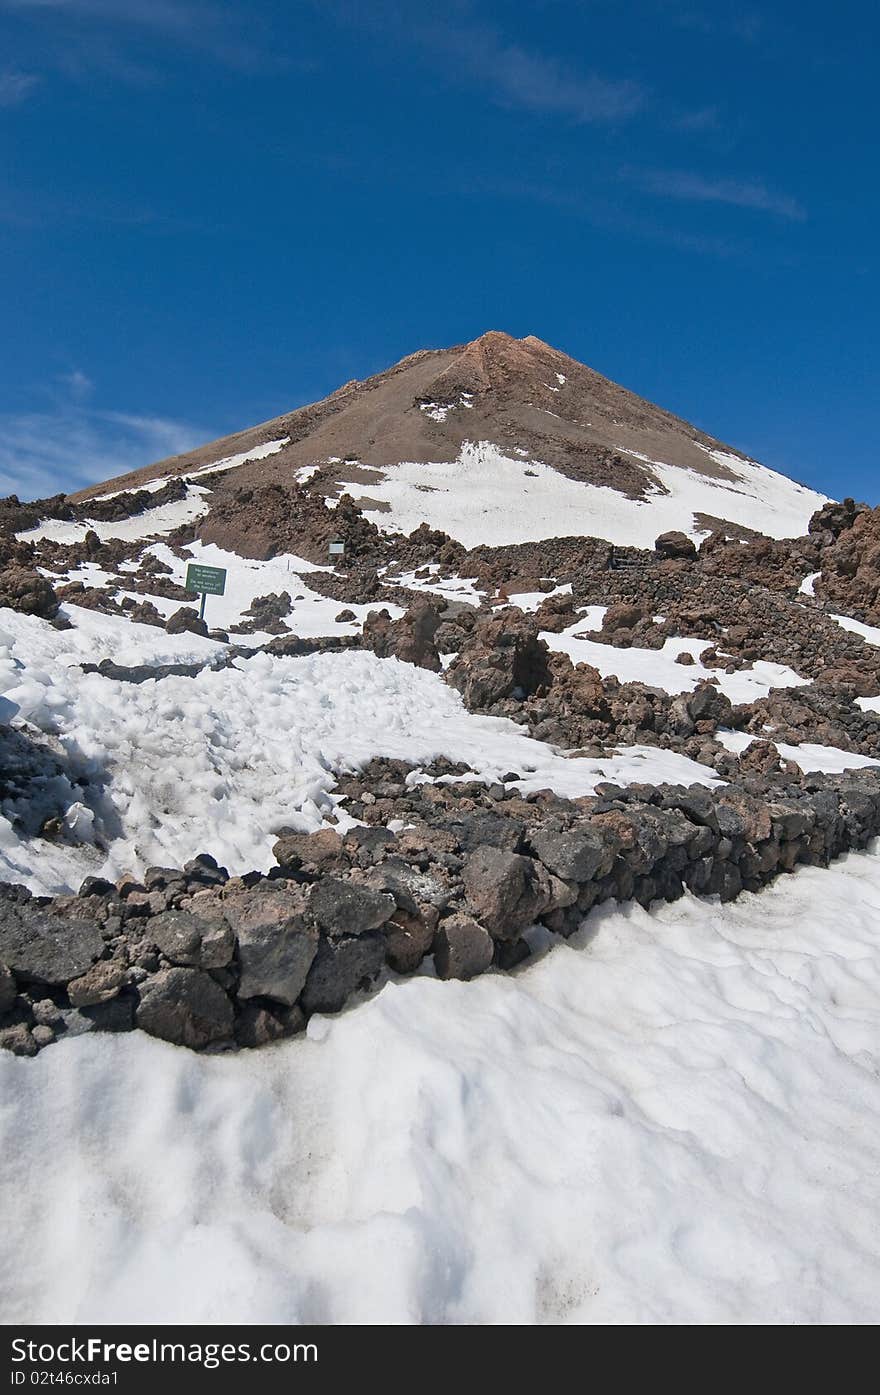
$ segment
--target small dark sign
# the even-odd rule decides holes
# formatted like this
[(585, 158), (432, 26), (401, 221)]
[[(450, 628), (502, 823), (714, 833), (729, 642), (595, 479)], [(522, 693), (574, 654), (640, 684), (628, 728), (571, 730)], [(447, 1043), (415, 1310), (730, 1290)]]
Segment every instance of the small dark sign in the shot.
[(187, 567), (185, 586), (187, 591), (204, 595), (223, 595), (225, 591), (226, 577), (226, 569), (191, 563)]

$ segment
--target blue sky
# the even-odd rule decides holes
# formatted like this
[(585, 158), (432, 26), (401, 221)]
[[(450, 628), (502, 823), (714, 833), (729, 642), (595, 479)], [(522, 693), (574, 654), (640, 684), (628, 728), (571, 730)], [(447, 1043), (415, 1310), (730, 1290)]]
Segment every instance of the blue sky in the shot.
[(877, 51), (880, 23), (876, 5), (665, 0), (445, 0), (444, 5), (316, 0), (0, 0), (0, 488), (30, 495), (75, 487), (271, 416), (381, 369), (413, 349), (462, 342), (489, 328), (535, 334), (770, 464), (826, 492), (877, 501)]

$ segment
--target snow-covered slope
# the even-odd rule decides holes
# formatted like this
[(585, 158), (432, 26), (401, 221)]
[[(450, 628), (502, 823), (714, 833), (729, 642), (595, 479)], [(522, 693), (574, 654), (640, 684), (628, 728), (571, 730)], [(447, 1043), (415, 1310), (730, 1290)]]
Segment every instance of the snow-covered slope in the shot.
[(583, 1323), (871, 1323), (880, 1318), (880, 966), (876, 930), (880, 858), (854, 854), (831, 870), (809, 870), (722, 908), (686, 899), (654, 911), (604, 909), (583, 933), (515, 976), (490, 975), (468, 984), (409, 978), (335, 1019), (312, 1018), (307, 1038), (234, 1057), (201, 1057), (144, 1037), (84, 1037), (25, 1061), (0, 1052), (0, 1307), (8, 1323), (180, 1322)]
[(644, 498), (633, 498), (614, 488), (572, 479), (538, 460), (507, 455), (489, 441), (466, 442), (457, 458), (449, 463), (404, 462), (375, 471), (375, 482), (365, 484), (360, 507), (385, 531), (409, 532), (423, 522), (443, 530), (467, 547), (527, 542), (568, 535), (597, 536), (620, 546), (651, 547), (659, 534), (677, 529), (698, 540), (710, 531), (705, 518), (717, 518), (774, 537), (800, 536), (812, 515), (825, 501), (824, 497), (760, 465), (713, 451), (715, 459), (725, 458), (734, 479), (716, 479), (689, 469), (649, 460), (655, 478)]
[[(79, 845), (23, 838), (12, 822), (24, 810), (7, 806), (0, 815), (0, 879), (23, 882), (39, 893), (75, 890), (88, 873), (117, 876), (153, 865), (177, 865), (201, 851), (210, 851), (234, 874), (271, 867), (274, 838), (284, 825), (310, 832), (331, 816), (350, 823), (333, 793), (337, 772), (356, 768), (376, 755), (427, 763), (441, 755), (467, 763), (490, 783), (511, 769), (522, 773), (522, 790), (551, 787), (570, 798), (591, 792), (599, 780), (718, 783), (714, 771), (672, 751), (635, 746), (603, 758), (573, 758), (529, 737), (512, 721), (471, 714), (437, 674), (361, 651), (289, 659), (260, 654), (225, 668), (206, 667), (194, 677), (170, 676), (133, 685), (96, 673), (84, 675), (77, 665), (107, 649), (122, 663), (211, 662), (225, 647), (194, 635), (170, 636), (149, 627), (71, 607), (77, 622), (72, 630), (56, 631), (39, 619), (4, 612), (0, 638), (0, 695), (15, 710), (16, 722), (52, 739), (68, 763), (71, 777), (90, 777), (89, 792), (74, 802), (70, 825)], [(39, 801), (31, 795), (26, 817), (33, 828), (40, 822)]]

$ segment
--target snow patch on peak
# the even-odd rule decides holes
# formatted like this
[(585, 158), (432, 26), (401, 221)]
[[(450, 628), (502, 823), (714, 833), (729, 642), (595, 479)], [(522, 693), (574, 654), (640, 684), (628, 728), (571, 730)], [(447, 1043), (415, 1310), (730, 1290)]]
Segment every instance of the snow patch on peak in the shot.
[(645, 500), (634, 500), (612, 488), (570, 479), (555, 469), (532, 458), (527, 475), (521, 458), (508, 454), (490, 441), (465, 441), (456, 459), (450, 462), (405, 462), (385, 467), (382, 480), (370, 485), (370, 497), (381, 505), (374, 510), (367, 500), (362, 507), (384, 531), (408, 533), (424, 522), (445, 531), (466, 546), (530, 542), (558, 536), (598, 536), (616, 545), (650, 547), (659, 533), (680, 529), (696, 539), (704, 535), (696, 515), (715, 516), (780, 537), (802, 534), (813, 512), (825, 502), (825, 498), (759, 465), (730, 456), (721, 461), (737, 471), (736, 482), (715, 479), (696, 471), (652, 460), (634, 451), (624, 452), (649, 463), (659, 485)]

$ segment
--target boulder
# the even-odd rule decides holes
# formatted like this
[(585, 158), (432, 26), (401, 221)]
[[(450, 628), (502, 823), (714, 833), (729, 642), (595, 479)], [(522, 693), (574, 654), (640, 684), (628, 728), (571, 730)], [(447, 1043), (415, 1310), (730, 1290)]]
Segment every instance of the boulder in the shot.
[(71, 1004), (76, 1008), (90, 1007), (106, 1002), (115, 997), (127, 982), (128, 972), (127, 965), (117, 960), (98, 961), (83, 975), (68, 984), (68, 994)]
[(606, 874), (611, 869), (606, 843), (599, 836), (588, 831), (558, 832), (538, 827), (529, 837), (532, 848), (544, 866), (558, 877), (582, 883)]
[(35, 901), (14, 902), (0, 898), (0, 959), (20, 981), (50, 984), (63, 984), (82, 975), (104, 953), (104, 941), (97, 923), (91, 919), (70, 918), (58, 915)]
[(449, 917), (440, 924), (434, 942), (434, 962), (437, 975), (442, 980), (455, 979), (468, 980), (487, 970), (493, 961), (494, 945), (492, 937), (484, 927), (471, 917), (464, 914), (456, 914)]
[(245, 1003), (235, 1021), (235, 1040), (240, 1047), (256, 1048), (293, 1035), (305, 1028), (305, 1015), (299, 1007), (271, 1009), (256, 1002)]
[(448, 825), (462, 851), (471, 852), (483, 847), (490, 846), (513, 852), (521, 848), (525, 826), (521, 821), (510, 816), (477, 811), (452, 818)]
[(319, 935), (308, 919), (306, 893), (298, 888), (280, 889), (258, 887), (224, 898), (224, 913), (238, 940), (241, 976), (238, 994), (240, 999), (263, 997), (291, 1007), (300, 996), (317, 950)]
[(333, 877), (325, 877), (312, 888), (309, 903), (310, 912), (316, 923), (325, 934), (332, 936), (354, 936), (378, 929), (390, 918), (395, 909), (395, 901), (392, 895), (374, 890), (354, 882)]
[(334, 829), (327, 828), (310, 833), (283, 832), (273, 847), (273, 853), (279, 865), (286, 870), (297, 871), (302, 868), (322, 872), (345, 870), (348, 864), (340, 834)]
[(529, 865), (525, 856), (487, 847), (479, 849), (467, 859), (462, 874), (466, 894), (480, 921), (493, 936), (514, 938), (519, 927), (517, 911), (527, 892)]
[(214, 1043), (228, 1040), (232, 1037), (234, 1016), (232, 1002), (222, 988), (203, 969), (176, 967), (163, 970), (147, 979), (140, 987), (140, 997), (136, 1013), (136, 1025), (148, 1034), (172, 1043), (199, 1049)]
[(527, 697), (552, 684), (553, 674), (550, 665), (550, 652), (532, 618), (510, 609), (478, 625), (447, 671), (447, 681), (460, 692), (467, 707), (473, 710), (483, 709), (512, 696)]
[(26, 1024), (20, 1023), (0, 1029), (0, 1050), (5, 1050), (19, 1056), (32, 1057), (36, 1055), (39, 1049), (39, 1044), (34, 1038)]
[(412, 911), (397, 907), (383, 928), (386, 938), (386, 955), (389, 965), (395, 972), (403, 974), (414, 972), (431, 948), (439, 915), (436, 907), (425, 905), (417, 907)]
[(693, 559), (697, 558), (697, 549), (693, 541), (684, 532), (672, 530), (660, 535), (656, 539), (654, 545), (655, 550), (662, 558), (672, 558)]
[(332, 940), (322, 937), (301, 997), (301, 1005), (307, 1013), (340, 1011), (352, 994), (371, 985), (383, 968), (385, 955), (385, 936), (379, 931), (368, 931), (356, 937)]
[(231, 961), (234, 949), (234, 936), (229, 924), (220, 915), (209, 919), (185, 910), (173, 909), (152, 917), (145, 932), (164, 956), (173, 964), (183, 966), (196, 966), (209, 969), (226, 967)]
[(363, 625), (363, 640), (380, 658), (395, 657), (405, 662), (434, 671), (440, 671), (441, 663), (433, 637), (440, 623), (440, 615), (432, 599), (419, 596), (399, 619), (392, 621), (388, 610), (370, 611)]
[(208, 637), (208, 625), (193, 608), (184, 606), (175, 611), (168, 619), (165, 624), (165, 631), (169, 634), (193, 633), (204, 637)]
[(34, 569), (18, 565), (11, 565), (0, 569), (0, 608), (7, 607), (25, 614), (38, 616), (45, 619), (53, 619), (58, 612), (59, 600), (51, 582)]
[(461, 873), (469, 904), (479, 921), (495, 939), (516, 939), (523, 930), (545, 912), (573, 904), (578, 895), (575, 884), (567, 884), (547, 871), (541, 863), (525, 856), (487, 847), (478, 850), (469, 856)]
[(619, 630), (632, 630), (648, 613), (643, 605), (620, 602), (608, 607), (602, 621), (601, 630), (604, 634), (609, 634)]

